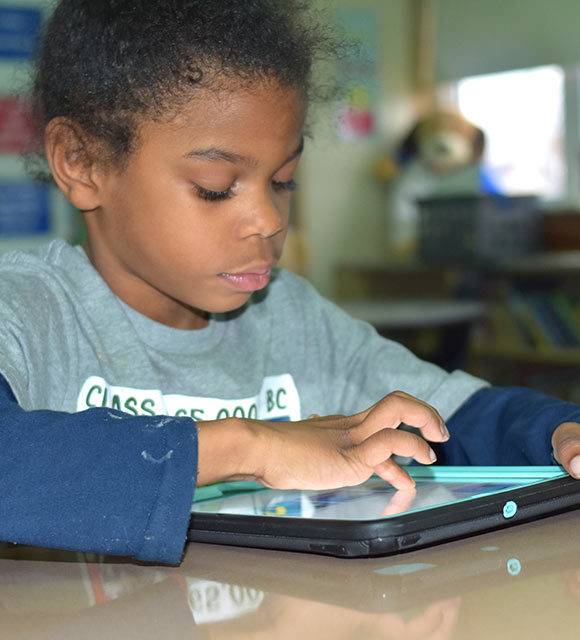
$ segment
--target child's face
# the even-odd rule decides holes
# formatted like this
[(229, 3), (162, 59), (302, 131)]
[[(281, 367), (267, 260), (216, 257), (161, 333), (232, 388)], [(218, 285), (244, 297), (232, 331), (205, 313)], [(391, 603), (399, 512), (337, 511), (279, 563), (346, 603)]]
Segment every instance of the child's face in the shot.
[(255, 290), (263, 288), (269, 280), (269, 271), (280, 257), (288, 223), (293, 175), (300, 156), (305, 105), (298, 92), (272, 84), (263, 84), (248, 90), (197, 93), (171, 122), (146, 121), (140, 129), (138, 145), (122, 171), (107, 170), (101, 175), (99, 191), (100, 208), (85, 214), (90, 258), (113, 291), (130, 306), (159, 322), (182, 329), (202, 328), (207, 322), (207, 313), (233, 310), (243, 305)]

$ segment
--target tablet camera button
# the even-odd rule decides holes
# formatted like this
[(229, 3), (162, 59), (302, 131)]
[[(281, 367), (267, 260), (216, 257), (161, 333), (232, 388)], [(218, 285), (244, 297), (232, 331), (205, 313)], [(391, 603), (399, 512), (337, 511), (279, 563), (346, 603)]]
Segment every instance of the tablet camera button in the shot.
[(516, 513), (518, 508), (516, 503), (513, 501), (509, 501), (504, 504), (502, 514), (503, 512), (503, 517), (507, 519), (512, 518)]
[(506, 566), (508, 573), (512, 576), (516, 576), (520, 574), (522, 567), (519, 559), (514, 557), (509, 559)]

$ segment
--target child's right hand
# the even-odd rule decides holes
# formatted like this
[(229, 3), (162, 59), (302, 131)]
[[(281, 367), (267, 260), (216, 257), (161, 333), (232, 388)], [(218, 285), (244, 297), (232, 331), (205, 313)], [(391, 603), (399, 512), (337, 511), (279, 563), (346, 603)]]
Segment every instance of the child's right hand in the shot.
[(554, 432), (552, 438), (553, 453), (556, 460), (575, 478), (580, 478), (580, 424), (573, 422), (567, 422), (560, 425)]
[[(435, 462), (435, 455), (426, 440), (438, 442), (447, 440), (449, 436), (442, 419), (433, 407), (399, 390), (390, 394), (369, 409), (353, 416), (315, 416), (301, 422), (272, 422), (232, 418), (224, 420), (198, 423), (199, 434), (198, 485), (227, 480), (256, 480), (268, 487), (283, 489), (326, 489), (359, 484), (375, 473), (399, 489), (414, 487), (414, 482), (407, 472), (394, 462), (392, 455), (408, 456), (423, 464)], [(396, 429), (401, 423), (418, 428), (425, 439), (407, 431)]]

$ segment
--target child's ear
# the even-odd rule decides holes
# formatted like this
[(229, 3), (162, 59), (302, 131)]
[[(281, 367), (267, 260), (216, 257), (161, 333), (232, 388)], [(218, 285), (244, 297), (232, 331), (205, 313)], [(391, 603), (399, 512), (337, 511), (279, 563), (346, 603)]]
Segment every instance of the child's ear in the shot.
[(45, 130), (45, 148), (47, 160), (52, 174), (58, 186), (74, 206), (81, 211), (91, 211), (100, 206), (99, 181), (98, 164), (94, 156), (95, 146), (91, 144), (90, 138), (79, 125), (67, 118), (59, 117), (50, 121)]

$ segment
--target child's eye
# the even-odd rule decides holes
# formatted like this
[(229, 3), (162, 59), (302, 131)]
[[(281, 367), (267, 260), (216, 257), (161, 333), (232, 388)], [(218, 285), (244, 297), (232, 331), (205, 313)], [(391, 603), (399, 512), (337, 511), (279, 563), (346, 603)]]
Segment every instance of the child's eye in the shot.
[(292, 192), (297, 188), (297, 184), (294, 180), (284, 181), (279, 181), (273, 180), (272, 183), (274, 190), (279, 191), (288, 191)]
[(214, 191), (206, 189), (198, 185), (194, 185), (196, 191), (198, 196), (204, 200), (209, 201), (215, 201), (226, 200), (232, 196), (232, 192), (231, 188), (221, 191)]

